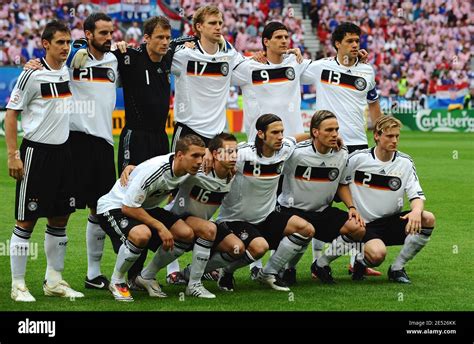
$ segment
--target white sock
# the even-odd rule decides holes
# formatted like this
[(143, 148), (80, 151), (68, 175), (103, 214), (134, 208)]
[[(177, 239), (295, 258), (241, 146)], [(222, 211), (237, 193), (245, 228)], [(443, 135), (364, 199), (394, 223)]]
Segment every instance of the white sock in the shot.
[(332, 241), (330, 245), (321, 256), (317, 261), (317, 265), (320, 267), (328, 266), (332, 262), (343, 254), (347, 253), (351, 249), (350, 245), (353, 244), (353, 240), (349, 237), (345, 235), (340, 235)]
[(250, 270), (254, 268), (254, 267), (258, 267), (259, 269), (263, 268), (262, 259), (261, 257), (260, 259), (254, 260), (251, 264), (250, 262), (249, 268)]
[(167, 265), (167, 275), (169, 275), (175, 272), (180, 271), (180, 267), (178, 259), (175, 260)]
[(423, 228), (421, 234), (417, 234), (413, 235), (411, 234), (406, 237), (404, 244), (399, 254), (395, 260), (391, 267), (392, 271), (395, 271), (403, 269), (405, 265), (409, 260), (413, 259), (418, 252), (427, 244), (430, 239), (431, 231), (432, 233), (433, 228)]
[(174, 246), (172, 250), (165, 251), (161, 245), (157, 250), (153, 258), (145, 268), (141, 271), (141, 276), (146, 279), (155, 279), (158, 271), (163, 267), (175, 260), (185, 252), (192, 244), (181, 242), (174, 240)]
[(263, 273), (268, 274), (276, 274), (292, 259), (299, 253), (302, 247), (306, 245), (309, 239), (297, 233), (295, 233), (290, 235), (283, 238), (274, 254), (271, 256), (266, 265), (263, 269)]
[(296, 255), (286, 264), (286, 268), (296, 268), (296, 266), (303, 256), (308, 246), (308, 244), (302, 246), (301, 247)]
[(99, 276), (102, 275), (101, 270), (101, 260), (104, 248), (106, 234), (99, 225), (98, 216), (90, 214), (88, 218), (87, 226), (86, 231), (87, 255), (88, 261), (87, 274), (87, 278), (90, 280)]
[(313, 238), (312, 241), (312, 246), (313, 262), (317, 259), (322, 255), (322, 251), (324, 248), (325, 242)]
[(53, 285), (62, 280), (62, 272), (64, 269), (64, 264), (66, 249), (68, 238), (66, 234), (66, 227), (54, 227), (47, 224), (44, 245), (47, 261), (47, 267), (45, 277), (45, 279), (48, 285)]
[(250, 264), (256, 261), (248, 250), (246, 250), (243, 256), (240, 258), (230, 263), (226, 266), (224, 268), (224, 272), (229, 273), (233, 273), (238, 269), (242, 267)]
[(10, 241), (10, 260), (12, 279), (12, 285), (25, 286), (25, 277), (27, 260), (28, 256), (29, 246), (29, 242), (31, 237), (32, 231), (24, 229), (19, 226), (15, 225)]
[(136, 246), (127, 239), (120, 247), (117, 257), (115, 266), (113, 274), (111, 278), (111, 283), (115, 284), (126, 283), (125, 275), (130, 268), (140, 256), (143, 249)]
[(236, 260), (231, 255), (226, 252), (215, 252), (210, 258), (205, 268), (205, 273), (207, 273), (223, 267), (226, 266), (232, 262)]
[(190, 270), (189, 285), (201, 282), (201, 279), (210, 256), (210, 251), (212, 247), (214, 242), (198, 237), (195, 242), (193, 250), (192, 258), (192, 262), (190, 266)]

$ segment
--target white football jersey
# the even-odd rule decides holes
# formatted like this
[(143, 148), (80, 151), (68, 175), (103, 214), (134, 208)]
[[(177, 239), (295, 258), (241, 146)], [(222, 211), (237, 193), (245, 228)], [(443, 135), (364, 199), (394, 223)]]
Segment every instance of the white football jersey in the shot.
[(375, 148), (370, 148), (352, 153), (349, 157), (346, 171), (345, 182), (351, 182), (350, 187), (351, 192), (355, 206), (365, 221), (368, 223), (378, 219), (396, 214), (402, 211), (404, 204), (405, 193), (410, 201), (417, 198), (425, 200), (425, 197), (419, 182), (414, 164), (410, 156), (400, 152), (396, 152), (390, 161), (383, 162), (378, 159), (375, 154)]
[(154, 157), (138, 165), (129, 176), (129, 180), (126, 186), (122, 186), (118, 179), (110, 192), (103, 196), (98, 200), (97, 213), (101, 214), (112, 209), (119, 209), (124, 205), (134, 208), (142, 207), (145, 209), (150, 209), (158, 207), (162, 201), (166, 199), (170, 193), (188, 178), (189, 174), (179, 177), (175, 176), (173, 172), (173, 166), (174, 152), (166, 155)]
[(292, 208), (296, 208), (307, 211), (322, 211), (330, 205), (336, 193), (347, 163), (348, 153), (345, 147), (338, 151), (332, 150), (326, 154), (319, 153), (315, 148), (311, 140), (307, 140), (299, 143), (289, 160), (285, 164), (283, 172), (284, 176), (282, 188), (282, 192), (278, 198), (278, 203), (285, 207)]
[(225, 49), (219, 50), (213, 55), (206, 53), (198, 41), (194, 50), (180, 45), (174, 55), (171, 72), (176, 76), (174, 110), (175, 121), (182, 123), (204, 137), (211, 138), (224, 131), (226, 122), (226, 104), (229, 92), (232, 71), (238, 63), (245, 59), (228, 42)]
[(102, 60), (96, 60), (92, 54), (88, 53), (88, 58), (84, 69), (70, 69), (70, 85), (73, 95), (74, 105), (72, 109), (70, 120), (70, 127), (71, 131), (78, 131), (104, 139), (112, 145), (114, 144), (112, 133), (112, 113), (115, 107), (116, 101), (116, 87), (118, 80), (117, 60), (114, 54), (110, 53), (105, 53)]
[(63, 66), (60, 70), (53, 70), (47, 63), (43, 57), (40, 62), (44, 65), (42, 70), (26, 70), (21, 73), (16, 83), (6, 108), (21, 111), (21, 123), (24, 134), (24, 138), (31, 141), (48, 144), (62, 144), (69, 138), (69, 112), (72, 95), (69, 86), (69, 75), (67, 67)]
[(339, 63), (336, 57), (332, 57), (315, 61), (307, 68), (302, 77), (302, 82), (307, 83), (312, 80), (316, 87), (316, 110), (328, 110), (334, 113), (337, 117), (340, 128), (339, 133), (346, 145), (367, 145), (364, 112), (368, 102), (375, 102), (378, 98), (376, 90), (375, 75), (372, 66), (357, 61), (354, 65), (347, 67)]
[(189, 214), (207, 220), (211, 219), (214, 214), (221, 204), (224, 197), (230, 190), (232, 179), (222, 179), (217, 176), (213, 169), (210, 173), (206, 174), (201, 171), (194, 176), (187, 178), (185, 182), (179, 186), (179, 190), (172, 203), (169, 204), (164, 208), (178, 215)]
[(238, 145), (238, 158), (236, 166), (237, 170), (231, 189), (223, 201), (217, 221), (219, 222), (228, 221), (245, 221), (253, 224), (257, 224), (265, 220), (275, 207), (279, 179), (283, 169), (285, 161), (290, 157), (296, 146), (295, 138), (289, 137), (284, 138), (282, 148), (271, 157), (260, 157), (257, 153), (255, 143), (243, 143)]
[(287, 55), (281, 64), (273, 64), (269, 62), (265, 65), (251, 59), (243, 61), (233, 70), (231, 83), (240, 86), (242, 90), (243, 98), (244, 129), (247, 134), (248, 141), (254, 141), (257, 133), (255, 126), (257, 120), (261, 115), (269, 113), (275, 114), (281, 118), (285, 129), (285, 136), (293, 136), (304, 132), (303, 122), (301, 116), (301, 97), (300, 76), (308, 67), (313, 62), (310, 60), (304, 60), (300, 65), (296, 60), (295, 55)]

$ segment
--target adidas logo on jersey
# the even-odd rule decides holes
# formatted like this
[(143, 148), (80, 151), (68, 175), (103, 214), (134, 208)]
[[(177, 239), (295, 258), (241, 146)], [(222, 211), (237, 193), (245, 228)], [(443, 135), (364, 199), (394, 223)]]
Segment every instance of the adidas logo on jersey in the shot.
[(322, 162), (320, 166), (326, 166), (325, 162)]
[(386, 173), (384, 169), (383, 169), (378, 173), (381, 174), (386, 175)]

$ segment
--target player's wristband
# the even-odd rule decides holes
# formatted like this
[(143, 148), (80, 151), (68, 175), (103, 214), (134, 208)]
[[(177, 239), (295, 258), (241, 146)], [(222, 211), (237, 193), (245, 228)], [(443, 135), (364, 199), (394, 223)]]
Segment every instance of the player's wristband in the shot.
[(348, 209), (354, 208), (352, 209), (356, 210), (356, 207), (354, 206), (349, 206)]

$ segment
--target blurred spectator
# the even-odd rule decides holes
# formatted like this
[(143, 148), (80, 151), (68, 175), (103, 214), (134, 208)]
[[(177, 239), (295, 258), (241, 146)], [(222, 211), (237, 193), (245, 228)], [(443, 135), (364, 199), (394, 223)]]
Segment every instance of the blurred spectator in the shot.
[(238, 93), (235, 86), (231, 86), (230, 89), (229, 95), (227, 101), (227, 108), (230, 109), (239, 109), (238, 98)]

